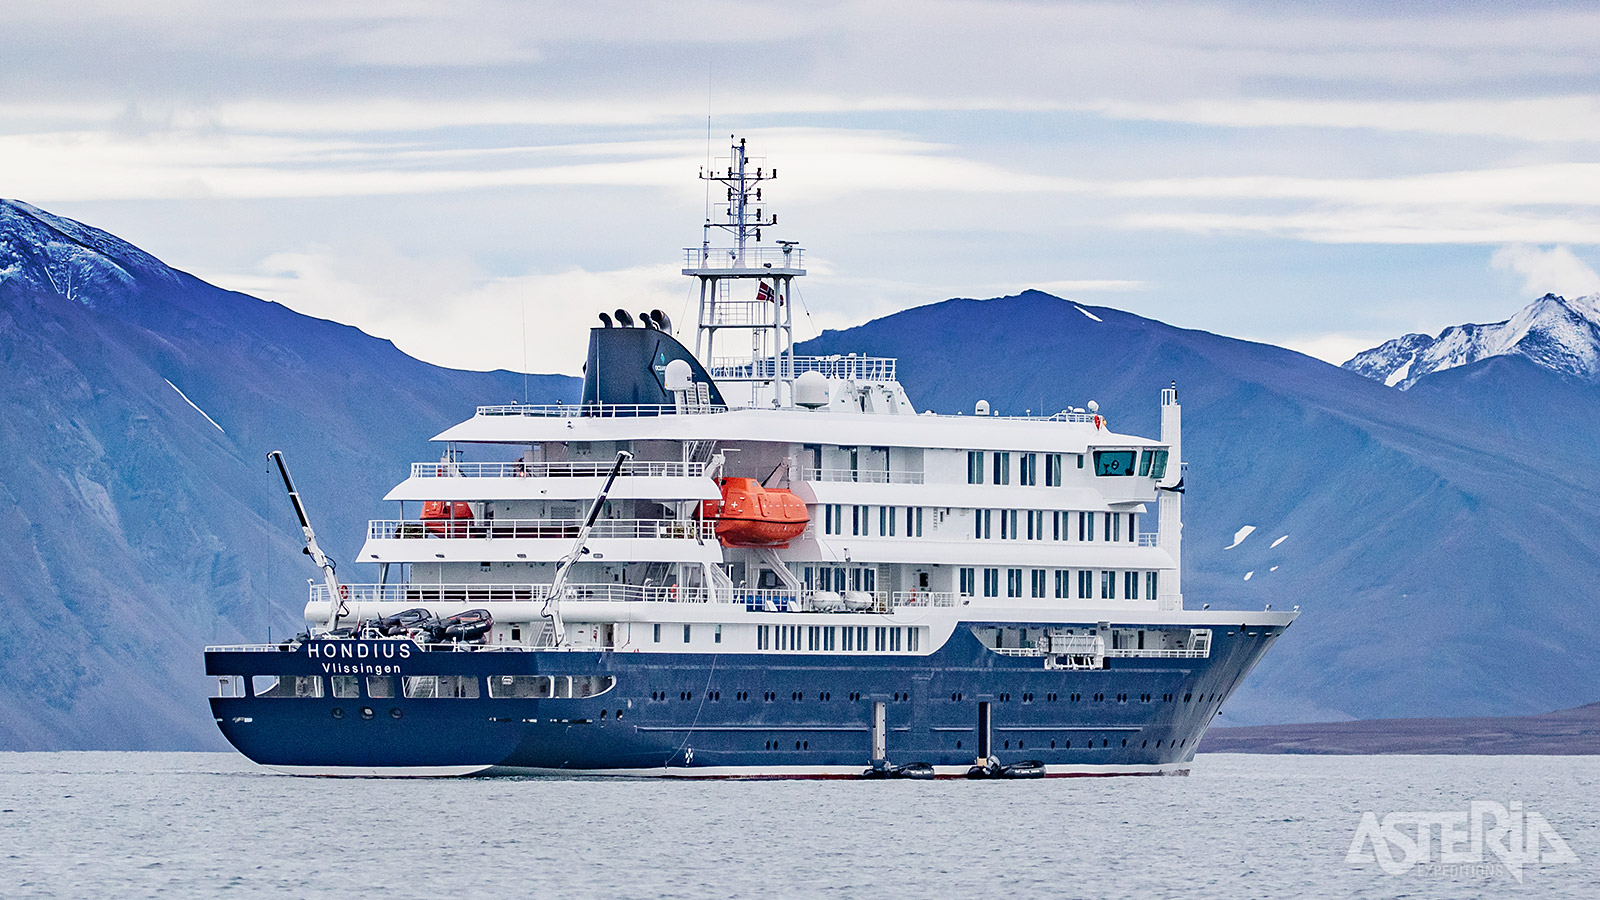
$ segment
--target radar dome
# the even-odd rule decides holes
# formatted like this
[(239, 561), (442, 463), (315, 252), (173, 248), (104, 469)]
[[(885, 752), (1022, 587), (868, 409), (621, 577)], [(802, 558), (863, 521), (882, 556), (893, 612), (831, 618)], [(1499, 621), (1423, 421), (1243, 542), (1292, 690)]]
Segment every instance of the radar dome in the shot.
[(990, 405), (987, 400), (978, 400), (975, 406), (975, 415), (982, 416), (988, 416), (990, 413)]
[(692, 369), (689, 363), (682, 359), (673, 359), (666, 364), (664, 372), (664, 387), (668, 392), (687, 391), (695, 390)]
[(829, 403), (829, 392), (827, 378), (820, 372), (813, 370), (799, 374), (794, 383), (794, 396), (796, 405), (813, 409), (825, 406)]

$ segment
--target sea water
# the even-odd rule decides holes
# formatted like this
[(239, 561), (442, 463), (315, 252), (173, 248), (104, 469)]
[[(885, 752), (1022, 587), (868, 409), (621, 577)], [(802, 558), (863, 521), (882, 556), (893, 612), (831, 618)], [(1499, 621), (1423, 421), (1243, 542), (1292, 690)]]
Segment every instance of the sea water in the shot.
[[(1600, 898), (1600, 757), (1314, 756), (1200, 755), (1190, 776), (987, 781), (695, 781), (561, 778), (392, 780), (297, 778), (272, 774), (228, 753), (8, 753), (0, 758), (0, 898), (285, 897), (963, 898), (1190, 897), (1215, 898), (1432, 897)], [(1539, 850), (1508, 854), (1505, 828), (1472, 846), (1473, 811), (1487, 812), (1489, 832), (1508, 815)]]

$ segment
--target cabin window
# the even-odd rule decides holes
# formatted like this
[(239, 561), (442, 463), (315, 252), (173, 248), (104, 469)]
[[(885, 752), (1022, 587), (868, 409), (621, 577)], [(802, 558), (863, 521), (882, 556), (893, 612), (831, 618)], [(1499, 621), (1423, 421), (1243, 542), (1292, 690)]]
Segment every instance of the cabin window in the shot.
[(763, 625), (757, 627), (757, 650), (763, 650), (768, 649), (768, 630), (769, 626)]
[(844, 627), (842, 630), (842, 645), (841, 649), (848, 652), (854, 650), (854, 629), (850, 627)]
[(1134, 571), (1128, 571), (1124, 573), (1124, 596), (1126, 599), (1135, 600), (1139, 599), (1139, 581), (1138, 577), (1139, 573)]
[(1047, 582), (1047, 572), (1043, 569), (1033, 569), (1031, 575), (1031, 596), (1035, 598), (1042, 598), (1046, 596)]
[(1145, 579), (1146, 597), (1147, 600), (1154, 600), (1157, 598), (1158, 572), (1151, 571), (1146, 573)]
[(889, 649), (892, 652), (899, 652), (901, 648), (902, 629), (897, 627), (889, 629), (890, 644)]
[(657, 643), (661, 643), (661, 624), (653, 624), (653, 642)]
[(1135, 451), (1131, 450), (1102, 450), (1094, 452), (1095, 460), (1095, 472), (1097, 476), (1130, 476), (1134, 475)]
[(1101, 573), (1101, 599), (1115, 599), (1115, 571), (1102, 570)]
[(886, 648), (886, 640), (888, 628), (881, 626), (874, 628), (874, 650), (877, 652), (883, 652)]
[(525, 699), (548, 698), (553, 694), (553, 676), (537, 675), (501, 675), (490, 677), (488, 681), (488, 693), (491, 698), (502, 699)]
[(1128, 513), (1128, 542), (1136, 542), (1137, 524), (1136, 513)]
[(969, 484), (982, 484), (984, 472), (984, 451), (968, 451), (968, 470), (967, 475)]
[(1090, 599), (1092, 596), (1092, 572), (1089, 570), (1080, 570), (1078, 573), (1078, 599)]
[(1055, 570), (1055, 592), (1054, 596), (1059, 599), (1066, 599), (1070, 598), (1070, 590), (1071, 586), (1070, 579), (1071, 574), (1069, 570)]
[(1117, 513), (1111, 513), (1109, 512), (1104, 514), (1105, 520), (1105, 539), (1108, 541), (1120, 541), (1121, 529), (1121, 515)]
[(976, 592), (976, 570), (972, 567), (963, 567), (959, 569), (959, 593), (964, 596), (973, 596)]
[(1045, 485), (1051, 487), (1060, 487), (1063, 482), (1063, 454), (1046, 454), (1045, 459)]
[(1019, 484), (1023, 486), (1035, 486), (1037, 482), (1037, 453), (1027, 453), (1020, 456)]
[(407, 698), (427, 698), (474, 699), (479, 697), (479, 682), (475, 676), (424, 675), (402, 677), (403, 692)]
[(908, 652), (917, 652), (919, 648), (919, 634), (921, 629), (916, 627), (910, 627), (907, 633), (907, 648)]
[(986, 597), (997, 597), (999, 594), (999, 572), (998, 568), (986, 568), (984, 571), (984, 590), (983, 595)]
[(1076, 466), (1080, 469), (1084, 468), (1084, 454), (1075, 454), (1076, 458)]
[(823, 651), (834, 651), (836, 643), (836, 627), (826, 627), (823, 632)]
[(1023, 589), (1023, 570), (1019, 568), (1012, 568), (1007, 570), (1007, 597), (1021, 597)]
[(997, 485), (1010, 485), (1010, 452), (996, 451), (993, 457), (993, 483)]
[(722, 643), (722, 631), (723, 627), (721, 623), (714, 626), (714, 643), (718, 644)]
[(807, 649), (813, 651), (817, 651), (821, 649), (821, 626), (808, 626), (807, 641)]
[(907, 522), (907, 536), (923, 537), (923, 507), (907, 508), (908, 517)]
[(683, 624), (683, 642), (686, 644), (690, 643), (692, 627), (690, 624)]
[(332, 696), (337, 699), (355, 699), (359, 697), (359, 676), (331, 676)]
[(394, 687), (393, 678), (389, 676), (368, 676), (366, 680), (367, 688), (367, 696), (372, 699), (390, 699), (394, 697)]
[(895, 536), (896, 529), (895, 527), (896, 509), (892, 507), (884, 506), (879, 508), (879, 522), (880, 536)]

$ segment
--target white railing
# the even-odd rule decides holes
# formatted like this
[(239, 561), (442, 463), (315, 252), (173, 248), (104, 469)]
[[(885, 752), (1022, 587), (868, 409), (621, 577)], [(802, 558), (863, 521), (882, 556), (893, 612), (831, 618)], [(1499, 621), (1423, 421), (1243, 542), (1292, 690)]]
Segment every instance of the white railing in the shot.
[(669, 404), (620, 404), (590, 403), (586, 404), (515, 404), (479, 406), (476, 410), (477, 416), (519, 416), (569, 418), (590, 417), (606, 418), (611, 417), (623, 418), (680, 414), (710, 414), (726, 412), (730, 409), (722, 406), (680, 407)]
[[(495, 519), (369, 520), (368, 540), (442, 538), (451, 539), (576, 539), (584, 520), (575, 519)], [(715, 539), (715, 523), (711, 521), (655, 519), (598, 519), (589, 535), (596, 539)]]
[(711, 248), (699, 247), (685, 248), (684, 269), (776, 268), (781, 269), (797, 269), (803, 266), (803, 248), (756, 247), (745, 247), (742, 254), (735, 248)]
[(1134, 658), (1209, 658), (1209, 650), (1165, 649), (1107, 649), (1104, 654), (1109, 657)]
[[(465, 604), (543, 601), (549, 594), (551, 585), (545, 584), (341, 584), (341, 600), (346, 603), (411, 603), (436, 602)], [(562, 598), (569, 601), (707, 603), (713, 599), (704, 588), (681, 588), (677, 586), (644, 586), (609, 583), (568, 583)], [(311, 602), (327, 603), (329, 595), (325, 584), (311, 584), (309, 590)]]
[(896, 591), (891, 596), (891, 600), (894, 607), (914, 606), (919, 607), (952, 607), (956, 605), (956, 596), (954, 592), (931, 591)]
[(795, 480), (813, 482), (846, 482), (906, 484), (924, 484), (924, 473), (919, 471), (886, 471), (879, 469), (853, 469), (798, 467)]
[[(510, 462), (420, 462), (411, 464), (411, 478), (446, 477), (602, 477), (608, 475), (614, 463), (609, 461), (593, 461), (535, 462), (514, 461)], [(704, 474), (706, 464), (701, 462), (644, 461), (634, 460), (625, 463), (621, 472), (623, 476), (670, 477), (696, 477)]]
[(787, 358), (770, 358), (721, 357), (713, 359), (708, 369), (715, 379), (759, 379), (792, 378), (807, 372), (816, 371), (827, 377), (857, 381), (886, 383), (895, 381), (897, 360), (893, 358), (850, 356), (796, 356), (791, 367)]
[(1138, 535), (1137, 545), (1141, 547), (1154, 547), (1159, 546), (1159, 533), (1144, 533)]

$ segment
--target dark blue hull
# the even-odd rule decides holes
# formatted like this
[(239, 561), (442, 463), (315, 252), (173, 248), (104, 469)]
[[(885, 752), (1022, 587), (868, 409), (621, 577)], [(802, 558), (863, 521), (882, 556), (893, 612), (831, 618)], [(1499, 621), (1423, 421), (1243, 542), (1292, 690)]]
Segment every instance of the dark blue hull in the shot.
[[(306, 774), (463, 774), (482, 771), (563, 772), (718, 777), (818, 777), (860, 774), (874, 758), (876, 706), (882, 703), (884, 756), (893, 763), (929, 762), (942, 775), (963, 773), (984, 750), (1004, 763), (1039, 759), (1049, 775), (1183, 773), (1216, 710), (1284, 628), (1274, 624), (1216, 629), (1206, 658), (1109, 658), (1102, 669), (1047, 669), (1043, 657), (1004, 656), (985, 648), (965, 626), (930, 656), (787, 653), (731, 654), (497, 650), (423, 652), (413, 644), (396, 660), (397, 642), (314, 642), (322, 655), (338, 644), (368, 648), (347, 658), (312, 656), (306, 645), (287, 651), (218, 648), (207, 652), (207, 673), (216, 676), (311, 676), (380, 674), (462, 676), (474, 680), (473, 697), (370, 697), (365, 676), (355, 697), (260, 697), (213, 697), (212, 711), (224, 735), (243, 755), (265, 766)], [(596, 696), (521, 698), (491, 696), (487, 678), (552, 676), (602, 677), (607, 688)]]

